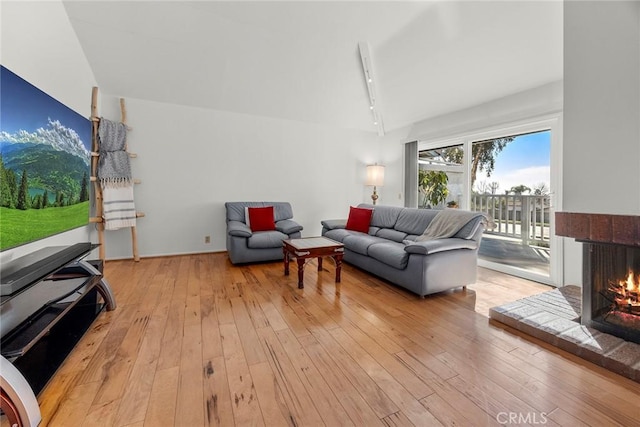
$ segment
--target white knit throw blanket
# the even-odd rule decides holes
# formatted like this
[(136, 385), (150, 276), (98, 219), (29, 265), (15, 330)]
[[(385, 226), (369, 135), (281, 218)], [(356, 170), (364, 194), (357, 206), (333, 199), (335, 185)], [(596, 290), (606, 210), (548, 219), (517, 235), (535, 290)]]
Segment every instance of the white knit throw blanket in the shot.
[(103, 198), (103, 219), (106, 230), (114, 230), (125, 227), (134, 227), (136, 224), (136, 212), (133, 199), (133, 185), (125, 186), (102, 186)]
[(479, 216), (484, 216), (482, 213), (455, 209), (446, 209), (439, 211), (427, 227), (423, 234), (415, 239), (416, 242), (452, 237), (471, 220)]

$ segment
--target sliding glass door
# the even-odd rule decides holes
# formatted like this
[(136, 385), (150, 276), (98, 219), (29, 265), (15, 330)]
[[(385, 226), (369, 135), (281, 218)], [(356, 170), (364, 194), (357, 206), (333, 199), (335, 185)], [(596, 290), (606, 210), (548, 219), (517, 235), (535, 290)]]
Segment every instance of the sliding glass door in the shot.
[(495, 263), (547, 278), (550, 278), (550, 223), (551, 217), (550, 178), (550, 151), (551, 133), (549, 129), (536, 132), (472, 142), (473, 160), (471, 166), (472, 189), (470, 206), (471, 210), (484, 212), (493, 219), (493, 227), (486, 230), (479, 253), (480, 259), (490, 263)]
[[(559, 175), (555, 164), (559, 163), (560, 146), (558, 119), (551, 119), (463, 136), (455, 140), (418, 143), (419, 195), (419, 207), (443, 208), (454, 207), (482, 212), (492, 219), (492, 225), (485, 230), (479, 253), (479, 265), (548, 284), (561, 284), (561, 240), (554, 237), (554, 213), (557, 208), (554, 204), (557, 200)], [(428, 173), (436, 181), (446, 181), (446, 197), (433, 197), (431, 193), (434, 187), (425, 184), (425, 177)]]

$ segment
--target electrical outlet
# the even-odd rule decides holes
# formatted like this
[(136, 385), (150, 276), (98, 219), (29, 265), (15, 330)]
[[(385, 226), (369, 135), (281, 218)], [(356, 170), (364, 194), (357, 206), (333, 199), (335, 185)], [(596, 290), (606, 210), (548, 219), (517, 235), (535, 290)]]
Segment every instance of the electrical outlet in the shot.
[(211, 242), (211, 237), (207, 235), (206, 237), (205, 235), (204, 242), (206, 244), (210, 244)]

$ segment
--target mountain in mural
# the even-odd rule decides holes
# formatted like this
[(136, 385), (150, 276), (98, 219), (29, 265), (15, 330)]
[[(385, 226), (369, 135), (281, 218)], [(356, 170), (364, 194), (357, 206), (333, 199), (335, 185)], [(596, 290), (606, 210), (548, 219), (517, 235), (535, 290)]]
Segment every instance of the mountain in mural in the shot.
[(47, 190), (51, 193), (57, 191), (74, 195), (79, 194), (82, 177), (88, 170), (90, 155), (75, 130), (63, 126), (59, 121), (49, 119), (47, 128), (38, 128), (33, 133), (21, 129), (11, 134), (5, 131), (0, 131), (0, 150), (5, 168), (11, 170), (19, 177), (23, 171), (27, 171), (28, 183), (30, 189)]
[(88, 166), (90, 158), (90, 154), (85, 147), (81, 139), (75, 130), (64, 126), (57, 120), (51, 120), (49, 117), (47, 128), (38, 128), (33, 133), (22, 129), (11, 134), (5, 131), (0, 131), (0, 144), (5, 155), (4, 148), (7, 144), (36, 144), (50, 147), (51, 149), (68, 153), (78, 157)]
[(83, 174), (89, 171), (82, 158), (64, 151), (56, 150), (49, 145), (28, 143), (19, 143), (9, 144), (0, 141), (0, 149), (5, 168), (14, 171), (19, 178), (23, 170), (27, 172), (29, 188), (49, 191), (49, 193), (60, 191), (66, 194), (79, 194)]

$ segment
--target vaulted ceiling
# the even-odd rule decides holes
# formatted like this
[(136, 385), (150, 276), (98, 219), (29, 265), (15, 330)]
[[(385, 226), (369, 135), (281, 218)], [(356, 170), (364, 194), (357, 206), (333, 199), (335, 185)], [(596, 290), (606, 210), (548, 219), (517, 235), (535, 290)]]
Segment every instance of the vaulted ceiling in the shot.
[(368, 42), (370, 49), (379, 107), (387, 132), (418, 121), (482, 103), (500, 97), (562, 79), (562, 1), (304, 1), (296, 2), (256, 1), (64, 1), (65, 8), (102, 92), (119, 96), (268, 117), (286, 119), (375, 132), (358, 46), (358, 42)]

